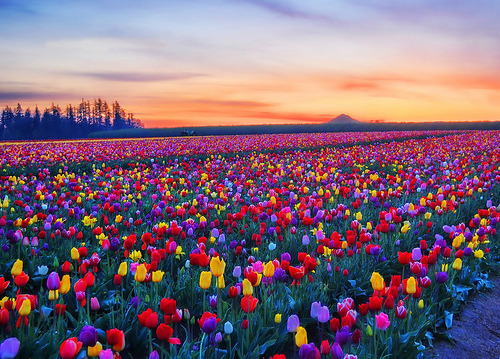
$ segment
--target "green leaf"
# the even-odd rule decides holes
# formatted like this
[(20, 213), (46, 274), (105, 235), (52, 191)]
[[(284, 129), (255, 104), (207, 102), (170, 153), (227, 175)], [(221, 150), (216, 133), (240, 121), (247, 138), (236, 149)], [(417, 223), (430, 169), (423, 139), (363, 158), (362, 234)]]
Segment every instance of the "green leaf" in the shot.
[(427, 339), (430, 347), (433, 348), (433, 341), (434, 337), (432, 333), (429, 331), (427, 331), (425, 335), (425, 336)]
[(453, 313), (446, 311), (445, 312), (445, 324), (447, 329), (448, 329), (452, 326), (453, 320)]
[(268, 348), (274, 345), (276, 341), (276, 339), (274, 339), (272, 340), (266, 341), (264, 344), (260, 345), (259, 352), (260, 355), (262, 355), (266, 352), (267, 348)]

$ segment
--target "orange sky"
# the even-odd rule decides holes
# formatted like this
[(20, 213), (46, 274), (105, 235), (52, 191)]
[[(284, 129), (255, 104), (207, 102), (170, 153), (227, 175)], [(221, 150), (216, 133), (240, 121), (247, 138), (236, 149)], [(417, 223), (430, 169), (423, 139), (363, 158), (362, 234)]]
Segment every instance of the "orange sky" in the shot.
[(500, 12), (500, 3), (480, 0), (476, 2), (452, 1), (390, 1), (346, 0), (333, 3), (316, 0), (306, 2), (297, 0), (187, 1), (172, 3), (124, 0), (119, 8), (107, 2), (68, 3), (58, 0), (42, 6), (38, 1), (9, 1), (0, 2), (0, 41), (3, 51), (0, 60), (0, 106), (15, 105), (48, 107), (53, 102), (63, 105), (100, 97), (110, 101), (117, 100), (148, 127), (305, 123), (324, 122), (343, 112), (358, 120), (413, 121), (453, 121), (500, 120), (500, 26), (495, 15)]

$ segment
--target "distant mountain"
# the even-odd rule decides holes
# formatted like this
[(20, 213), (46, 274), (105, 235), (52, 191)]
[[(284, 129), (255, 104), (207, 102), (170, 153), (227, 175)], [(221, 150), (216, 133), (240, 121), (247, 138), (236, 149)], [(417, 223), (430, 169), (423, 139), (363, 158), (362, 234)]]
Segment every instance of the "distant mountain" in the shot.
[(325, 123), (328, 124), (350, 124), (358, 123), (362, 122), (355, 119), (354, 119), (348, 115), (344, 114), (342, 114), (327, 122)]

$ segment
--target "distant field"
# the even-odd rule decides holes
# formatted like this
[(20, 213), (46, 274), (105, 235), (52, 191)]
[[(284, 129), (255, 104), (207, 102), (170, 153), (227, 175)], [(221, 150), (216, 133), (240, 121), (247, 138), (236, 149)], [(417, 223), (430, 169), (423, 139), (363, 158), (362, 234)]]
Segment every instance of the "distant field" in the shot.
[(500, 121), (492, 122), (443, 122), (421, 123), (368, 123), (355, 121), (351, 123), (330, 123), (314, 125), (262, 125), (250, 126), (190, 127), (168, 128), (142, 128), (114, 131), (106, 131), (90, 133), (89, 138), (131, 138), (154, 137), (172, 137), (181, 136), (183, 131), (195, 131), (197, 136), (216, 135), (234, 135), (257, 134), (300, 133), (331, 132), (362, 132), (385, 131), (415, 131), (438, 130), (496, 130), (500, 129)]

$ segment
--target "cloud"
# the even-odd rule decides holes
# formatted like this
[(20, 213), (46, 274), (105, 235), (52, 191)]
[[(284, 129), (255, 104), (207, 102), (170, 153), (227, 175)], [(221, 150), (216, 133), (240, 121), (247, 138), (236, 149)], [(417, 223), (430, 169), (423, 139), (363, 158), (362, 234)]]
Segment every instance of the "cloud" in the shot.
[(10, 91), (0, 90), (0, 101), (16, 101), (29, 100), (50, 99), (48, 100), (55, 99), (59, 100), (62, 99), (70, 98), (69, 94), (61, 92), (44, 92), (22, 91)]
[(189, 79), (199, 77), (208, 76), (207, 74), (186, 72), (172, 73), (158, 73), (150, 72), (152, 73), (134, 72), (85, 72), (81, 73), (74, 73), (72, 75), (98, 79), (106, 81), (123, 82), (151, 82), (172, 81)]
[(267, 10), (274, 13), (284, 16), (297, 19), (302, 19), (319, 21), (325, 21), (329, 22), (333, 20), (329, 17), (322, 15), (304, 11), (296, 9), (288, 4), (276, 2), (274, 2), (267, 0), (243, 0), (246, 2)]

